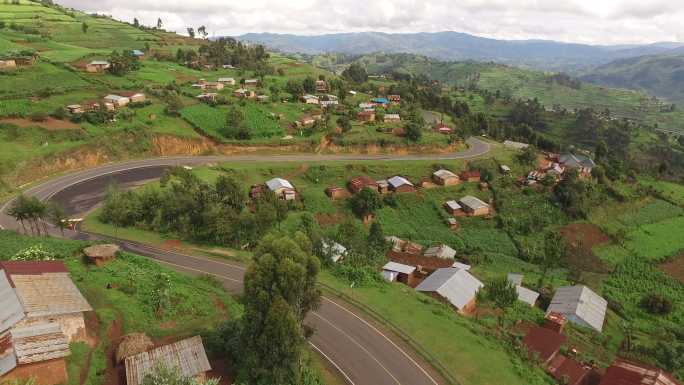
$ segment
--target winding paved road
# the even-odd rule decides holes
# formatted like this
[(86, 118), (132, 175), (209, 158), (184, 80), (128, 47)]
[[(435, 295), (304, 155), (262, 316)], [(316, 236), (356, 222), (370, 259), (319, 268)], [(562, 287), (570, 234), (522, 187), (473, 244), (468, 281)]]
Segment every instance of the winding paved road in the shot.
[[(317, 330), (310, 342), (313, 348), (328, 360), (343, 376), (350, 385), (440, 385), (448, 383), (432, 368), (418, 357), (400, 340), (363, 316), (352, 307), (333, 298), (324, 297), (320, 308), (305, 320)], [(361, 160), (437, 160), (468, 159), (486, 154), (490, 149), (490, 144), (472, 137), (467, 150), (458, 153), (439, 155), (377, 156), (369, 155), (298, 155), (174, 157), (143, 160), (107, 165), (77, 172), (45, 182), (29, 189), (24, 193), (45, 200), (52, 200), (62, 205), (71, 217), (83, 214), (101, 203), (107, 188), (113, 182), (125, 188), (157, 179), (170, 167), (181, 165), (198, 165), (217, 162), (257, 162), (261, 161), (278, 162), (350, 161)], [(210, 274), (221, 280), (229, 291), (237, 293), (241, 291), (245, 266), (238, 263), (216, 260), (173, 252), (131, 242), (121, 241), (121, 245), (125, 250), (152, 258), (178, 271), (193, 275)], [(9, 203), (0, 209), (0, 228), (19, 230), (19, 224), (5, 213)], [(96, 235), (78, 231), (66, 231), (65, 236), (73, 239), (98, 240)]]

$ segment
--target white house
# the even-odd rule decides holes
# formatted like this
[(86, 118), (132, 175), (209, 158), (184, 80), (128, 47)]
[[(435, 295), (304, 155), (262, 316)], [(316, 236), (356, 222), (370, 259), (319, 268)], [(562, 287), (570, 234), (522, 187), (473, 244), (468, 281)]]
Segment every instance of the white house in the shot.
[(476, 302), (476, 294), (484, 285), (467, 271), (455, 268), (442, 268), (437, 270), (416, 287), (417, 291), (429, 293), (439, 296), (457, 308), (459, 312), (466, 313), (474, 309)]
[(555, 293), (547, 310), (547, 315), (550, 313), (558, 313), (564, 315), (568, 320), (577, 324), (590, 327), (601, 333), (607, 309), (607, 301), (585, 286), (581, 285), (558, 288)]
[(412, 274), (416, 269), (416, 267), (390, 261), (385, 265), (383, 267), (382, 274), (385, 279), (390, 282), (394, 282), (397, 281), (401, 274), (408, 276)]

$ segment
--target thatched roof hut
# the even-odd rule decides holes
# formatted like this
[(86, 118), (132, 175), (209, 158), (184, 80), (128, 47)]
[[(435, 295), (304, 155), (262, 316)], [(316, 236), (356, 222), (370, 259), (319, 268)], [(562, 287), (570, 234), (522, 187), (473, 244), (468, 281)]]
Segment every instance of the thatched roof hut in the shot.
[(116, 352), (116, 362), (119, 363), (123, 362), (126, 358), (148, 351), (154, 348), (154, 343), (148, 336), (143, 333), (132, 333), (122, 337)]

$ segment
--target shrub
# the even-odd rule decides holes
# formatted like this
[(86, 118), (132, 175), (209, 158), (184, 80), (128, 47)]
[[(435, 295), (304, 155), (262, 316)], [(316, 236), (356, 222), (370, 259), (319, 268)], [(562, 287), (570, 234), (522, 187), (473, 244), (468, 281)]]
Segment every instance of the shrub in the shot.
[(34, 112), (29, 115), (29, 119), (32, 121), (37, 122), (41, 122), (46, 120), (47, 119), (47, 115), (45, 113), (41, 112)]
[(654, 293), (650, 293), (643, 297), (640, 303), (641, 307), (645, 309), (648, 313), (659, 315), (666, 315), (671, 313), (673, 305), (670, 299), (662, 295)]
[(14, 255), (11, 259), (13, 261), (50, 261), (55, 260), (55, 254), (51, 252), (46, 250), (43, 246), (39, 245), (35, 245), (21, 251)]

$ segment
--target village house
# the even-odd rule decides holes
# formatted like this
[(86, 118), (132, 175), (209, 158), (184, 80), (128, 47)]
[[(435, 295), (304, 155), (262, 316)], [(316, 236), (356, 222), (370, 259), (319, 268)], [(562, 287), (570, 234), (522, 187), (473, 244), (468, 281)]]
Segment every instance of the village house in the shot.
[(349, 181), (348, 186), (350, 190), (354, 193), (358, 193), (365, 188), (369, 188), (374, 190), (378, 190), (378, 185), (375, 180), (367, 176), (360, 176), (354, 178)]
[(332, 241), (322, 241), (322, 248), (324, 255), (330, 258), (333, 263), (337, 263), (344, 259), (347, 254), (347, 248), (340, 244), (336, 242)]
[(465, 211), (464, 213), (462, 206), (456, 201), (454, 200), (450, 200), (446, 202), (445, 201), (444, 207), (447, 212), (452, 215), (457, 216), (461, 215), (465, 215)]
[(99, 101), (91, 100), (92, 101), (87, 101), (82, 104), (84, 111), (92, 111), (97, 110), (101, 108), (100, 102)]
[(505, 165), (501, 165), (499, 166), (500, 172), (504, 175), (508, 175), (511, 173), (511, 169), (509, 166)]
[(392, 104), (399, 104), (401, 101), (401, 96), (399, 95), (388, 95), (387, 98)]
[(255, 88), (258, 86), (259, 82), (259, 80), (257, 79), (246, 79), (244, 82), (244, 86), (248, 88)]
[(74, 105), (70, 105), (66, 106), (67, 111), (72, 114), (80, 114), (84, 112), (83, 107), (79, 104), (72, 104)]
[(337, 200), (346, 198), (347, 197), (347, 193), (343, 188), (336, 186), (330, 186), (325, 189), (325, 191), (326, 195), (333, 200)]
[(463, 171), (460, 175), (460, 179), (465, 182), (480, 182), (481, 178), (481, 174), (479, 170), (466, 170), (468, 171)]
[(435, 131), (436, 131), (442, 134), (448, 135), (452, 133), (453, 133), (454, 129), (451, 127), (442, 122), (438, 122), (435, 126)]
[(599, 385), (642, 385), (646, 384), (651, 385), (682, 385), (682, 383), (677, 381), (672, 375), (656, 367), (623, 359), (617, 359), (606, 371)]
[(378, 192), (381, 194), (385, 194), (389, 193), (389, 182), (386, 180), (380, 180), (376, 181)]
[(162, 366), (169, 369), (178, 371), (178, 374), (184, 378), (196, 379), (198, 383), (203, 383), (206, 379), (206, 375), (211, 369), (200, 335), (186, 339), (170, 344), (158, 347), (152, 350), (125, 358), (126, 380), (127, 385), (142, 385), (144, 379), (148, 374), (153, 374), (157, 367)]
[(428, 293), (434, 297), (446, 301), (452, 305), (462, 314), (467, 314), (473, 311), (476, 306), (476, 297), (477, 293), (484, 285), (467, 271), (462, 269), (454, 268), (443, 268), (435, 271), (416, 287), (417, 291)]
[(326, 81), (324, 80), (317, 80), (315, 83), (316, 92), (323, 93), (328, 91), (328, 85)]
[(376, 117), (375, 111), (371, 111), (365, 110), (364, 111), (360, 111), (357, 115), (357, 119), (360, 121), (365, 122), (371, 122), (375, 121)]
[(415, 186), (407, 179), (401, 176), (393, 176), (387, 180), (389, 187), (390, 191), (397, 193), (406, 193), (415, 192), (416, 190)]
[(204, 93), (197, 95), (196, 98), (202, 101), (207, 102), (216, 102), (218, 95), (217, 93)]
[(105, 96), (103, 99), (105, 103), (108, 103), (112, 105), (116, 108), (120, 108), (124, 107), (130, 103), (130, 99), (126, 97), (119, 95), (112, 94)]
[(575, 169), (581, 174), (591, 174), (592, 169), (596, 166), (595, 162), (590, 158), (584, 155), (570, 154), (564, 154), (559, 157), (559, 163), (567, 168)]
[(302, 127), (312, 125), (315, 123), (317, 119), (310, 115), (305, 115), (301, 117), (295, 122), (296, 126)]
[(296, 199), (296, 191), (293, 185), (288, 181), (284, 179), (280, 178), (274, 178), (266, 182), (267, 188), (275, 194), (280, 199), (288, 201)]
[(489, 205), (481, 200), (473, 196), (466, 196), (457, 202), (462, 208), (466, 215), (473, 216), (485, 216), (490, 214), (491, 210)]
[(362, 102), (364, 103), (359, 103), (358, 107), (362, 110), (374, 110), (375, 108), (375, 104), (366, 102)]
[(547, 366), (546, 370), (559, 384), (568, 385), (584, 385), (586, 380), (592, 371), (591, 366), (586, 366), (573, 359), (561, 354), (557, 354)]
[(221, 90), (224, 88), (224, 84), (219, 82), (206, 82), (205, 85), (205, 89), (210, 90), (217, 90), (215, 91)]
[(134, 57), (139, 59), (143, 59), (145, 55), (145, 54), (143, 51), (136, 49), (130, 51), (130, 55)]
[(252, 90), (248, 90), (243, 88), (239, 88), (233, 92), (233, 95), (238, 98), (243, 98), (252, 99), (256, 97), (256, 93)]
[(337, 97), (333, 95), (325, 95), (320, 98), (319, 99), (319, 103), (322, 107), (326, 108), (331, 106), (335, 106), (339, 105), (339, 101)]
[(402, 121), (399, 114), (385, 114), (383, 121), (386, 123), (394, 123)]
[(129, 99), (130, 103), (144, 103), (146, 100), (146, 95), (141, 92), (129, 91), (127, 92), (121, 92), (120, 95)]
[(454, 231), (458, 231), (460, 228), (460, 224), (457, 219), (453, 217), (448, 217), (450, 218), (446, 218), (445, 221), (450, 230)]
[(387, 242), (391, 244), (393, 251), (406, 253), (410, 254), (419, 255), (422, 253), (423, 247), (422, 245), (399, 238), (395, 236), (389, 236), (385, 238)]
[(442, 169), (436, 171), (432, 174), (432, 178), (435, 183), (442, 186), (447, 186), (456, 185), (460, 183), (459, 177), (454, 173), (448, 170)]
[(15, 59), (4, 59), (0, 60), (0, 70), (11, 69), (13, 69), (17, 67), (17, 64)]
[(521, 274), (509, 273), (507, 276), (507, 280), (514, 286), (518, 295), (518, 300), (525, 303), (529, 304), (530, 306), (534, 306), (540, 294), (528, 288), (522, 287), (523, 275)]
[(222, 84), (232, 86), (236, 85), (236, 82), (234, 78), (228, 77), (222, 77), (218, 79), (218, 82)]
[(417, 267), (390, 261), (383, 266), (382, 270), (382, 274), (384, 279), (390, 282), (400, 282), (412, 287), (416, 285), (414, 273)]
[(303, 102), (306, 104), (319, 104), (319, 102), (320, 102), (318, 97), (314, 95), (306, 94), (301, 97), (302, 102)]
[(91, 62), (85, 65), (86, 72), (93, 73), (101, 73), (105, 71), (110, 68), (111, 64), (107, 61), (100, 61), (96, 60)]
[(555, 293), (547, 310), (547, 314), (552, 313), (557, 313), (563, 315), (567, 320), (580, 325), (592, 328), (601, 333), (607, 309), (607, 301), (585, 286), (578, 285), (558, 288)]
[(427, 249), (423, 254), (425, 257), (429, 257), (445, 259), (454, 259), (456, 255), (456, 250), (455, 250), (447, 245), (443, 244), (434, 246)]
[(370, 103), (374, 105), (375, 106), (381, 106), (385, 107), (389, 104), (389, 100), (385, 98), (373, 98)]
[(223, 67), (221, 68), (226, 69), (236, 69), (237, 67), (232, 66), (234, 65), (229, 64), (225, 64), (221, 66)]

